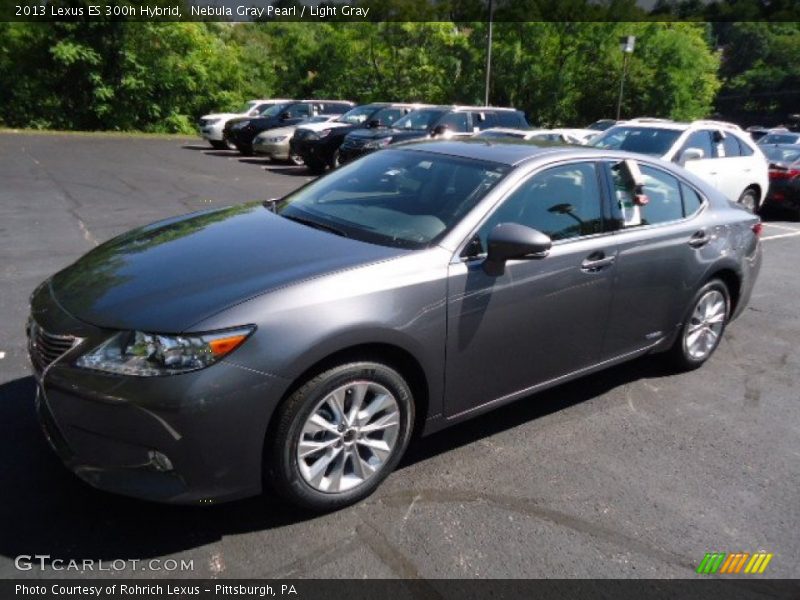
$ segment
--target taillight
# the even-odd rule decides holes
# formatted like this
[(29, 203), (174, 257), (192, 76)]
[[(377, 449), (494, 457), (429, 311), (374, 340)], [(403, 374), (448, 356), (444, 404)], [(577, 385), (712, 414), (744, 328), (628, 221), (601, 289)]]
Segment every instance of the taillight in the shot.
[(751, 229), (753, 232), (757, 237), (761, 235), (763, 228), (763, 224), (759, 221), (751, 226)]
[(769, 169), (769, 175), (770, 179), (775, 180), (785, 180), (792, 179), (796, 177), (800, 176), (800, 169)]

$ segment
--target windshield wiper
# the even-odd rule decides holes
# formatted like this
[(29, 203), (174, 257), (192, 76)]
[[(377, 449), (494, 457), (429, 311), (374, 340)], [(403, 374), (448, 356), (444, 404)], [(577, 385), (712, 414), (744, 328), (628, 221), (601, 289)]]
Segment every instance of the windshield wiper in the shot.
[(344, 231), (335, 227), (302, 217), (291, 215), (281, 214), (285, 218), (299, 223), (313, 228), (329, 232), (342, 237), (349, 237)]

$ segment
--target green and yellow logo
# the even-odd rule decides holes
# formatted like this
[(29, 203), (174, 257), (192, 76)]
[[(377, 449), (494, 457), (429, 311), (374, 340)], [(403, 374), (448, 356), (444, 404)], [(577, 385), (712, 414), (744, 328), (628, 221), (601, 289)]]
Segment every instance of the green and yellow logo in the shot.
[(706, 553), (696, 571), (699, 574), (759, 574), (764, 573), (773, 556), (773, 553), (759, 552), (752, 554), (748, 553), (734, 553), (715, 552), (711, 553)]

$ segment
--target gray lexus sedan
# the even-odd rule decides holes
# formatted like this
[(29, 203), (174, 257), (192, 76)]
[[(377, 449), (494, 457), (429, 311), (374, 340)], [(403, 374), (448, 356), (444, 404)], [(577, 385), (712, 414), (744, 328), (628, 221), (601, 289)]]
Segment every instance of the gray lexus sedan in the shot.
[(729, 321), (743, 313), (761, 265), (760, 221), (687, 171), (651, 157), (586, 148), (546, 148), (487, 140), (416, 143), (370, 154), (279, 199), (182, 216), (143, 227), (101, 245), (39, 286), (30, 298), (29, 349), (38, 385), (37, 408), (46, 436), (68, 467), (93, 487), (164, 502), (208, 504), (257, 494), (267, 486), (293, 503), (314, 510), (332, 510), (368, 496), (397, 465), (413, 433), (426, 434), (516, 400), (535, 401), (532, 393), (645, 354), (661, 352), (682, 370), (698, 367), (713, 354)]

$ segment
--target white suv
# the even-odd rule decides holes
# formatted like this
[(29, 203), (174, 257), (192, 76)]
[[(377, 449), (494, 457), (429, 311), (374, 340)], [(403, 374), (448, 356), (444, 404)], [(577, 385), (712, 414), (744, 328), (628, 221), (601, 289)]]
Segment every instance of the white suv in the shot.
[(228, 146), (223, 137), (223, 130), (228, 120), (239, 117), (248, 116), (257, 116), (263, 111), (275, 104), (284, 103), (289, 100), (284, 99), (258, 99), (248, 101), (240, 108), (238, 112), (228, 113), (216, 113), (205, 115), (199, 119), (198, 125), (200, 134), (213, 148), (220, 149), (226, 149)]
[(587, 145), (603, 148), (616, 149), (652, 155), (679, 164), (709, 182), (732, 200), (755, 212), (767, 194), (769, 181), (768, 162), (760, 149), (745, 131), (733, 124), (706, 120), (683, 123), (660, 119), (643, 118), (630, 120), (612, 127), (590, 141)]

